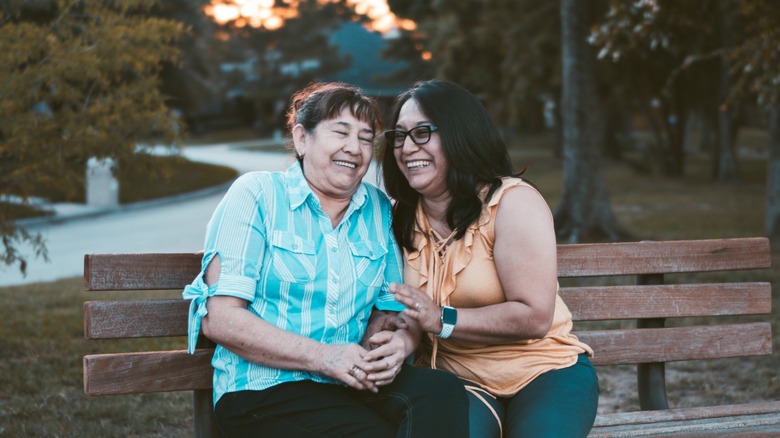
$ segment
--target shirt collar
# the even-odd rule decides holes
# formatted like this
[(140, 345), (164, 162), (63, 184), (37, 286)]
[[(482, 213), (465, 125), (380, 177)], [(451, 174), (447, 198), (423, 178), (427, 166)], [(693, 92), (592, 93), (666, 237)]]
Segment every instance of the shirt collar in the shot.
[[(315, 196), (304, 175), (300, 163), (296, 160), (293, 164), (289, 166), (284, 175), (285, 182), (289, 192), (290, 206), (290, 210), (295, 210), (303, 204), (310, 195), (319, 206), (319, 199)], [(361, 183), (356, 191), (352, 196), (350, 210), (360, 209), (365, 203), (368, 193), (364, 183)]]

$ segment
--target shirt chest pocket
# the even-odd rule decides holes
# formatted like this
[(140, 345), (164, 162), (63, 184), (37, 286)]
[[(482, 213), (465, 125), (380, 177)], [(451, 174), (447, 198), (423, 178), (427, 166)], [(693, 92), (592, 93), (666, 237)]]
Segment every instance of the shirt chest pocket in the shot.
[(300, 236), (290, 233), (277, 231), (272, 234), (271, 242), (271, 257), (272, 273), (278, 278), (283, 281), (293, 283), (306, 283), (310, 282), (314, 279), (316, 270), (316, 251), (312, 242), (303, 240)]
[(363, 242), (350, 242), (350, 248), (355, 262), (356, 276), (359, 282), (369, 287), (381, 287), (384, 282), (384, 273), (386, 257), (388, 250), (377, 242), (365, 241)]

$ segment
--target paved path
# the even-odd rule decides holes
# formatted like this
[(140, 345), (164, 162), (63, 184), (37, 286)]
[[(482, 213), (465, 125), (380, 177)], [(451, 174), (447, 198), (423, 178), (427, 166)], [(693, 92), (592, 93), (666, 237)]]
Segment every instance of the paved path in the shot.
[[(29, 248), (22, 247), (23, 252), (28, 254), (28, 273), (26, 279), (13, 267), (0, 267), (0, 287), (54, 280), (82, 275), (84, 253), (168, 252), (194, 252), (202, 249), (206, 224), (228, 186), (223, 186), (194, 194), (138, 204), (108, 211), (91, 209), (82, 205), (66, 204), (56, 206), (57, 215), (53, 220), (27, 225), (28, 231), (44, 235), (49, 253), (50, 263), (45, 262), (30, 255)], [(184, 156), (192, 160), (225, 165), (237, 169), (240, 174), (255, 170), (283, 170), (291, 163), (292, 156), (285, 153), (249, 151), (239, 148), (250, 144), (240, 143), (190, 147), (184, 150)], [(376, 179), (373, 165), (365, 180), (373, 183)]]

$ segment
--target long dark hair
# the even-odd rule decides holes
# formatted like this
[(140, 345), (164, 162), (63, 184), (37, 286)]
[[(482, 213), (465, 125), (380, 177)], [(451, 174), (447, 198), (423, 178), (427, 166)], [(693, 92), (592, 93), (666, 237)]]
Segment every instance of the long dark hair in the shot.
[[(446, 213), (447, 224), (455, 231), (455, 240), (462, 238), (468, 227), (480, 217), (483, 201), (479, 196), (480, 191), (485, 185), (489, 186), (486, 203), (500, 185), (502, 176), (518, 176), (523, 172), (515, 173), (504, 142), (486, 110), (476, 97), (462, 86), (443, 80), (431, 80), (418, 83), (397, 97), (393, 106), (389, 125), (392, 129), (397, 123), (401, 107), (412, 98), (431, 122), (437, 126), (448, 167), (446, 178), (447, 189), (452, 199)], [(392, 145), (384, 140), (381, 163), (385, 187), (390, 197), (395, 199), (393, 214), (393, 227), (396, 238), (400, 246), (410, 251), (415, 249), (412, 242), (416, 210), (420, 196), (409, 184), (396, 162)]]

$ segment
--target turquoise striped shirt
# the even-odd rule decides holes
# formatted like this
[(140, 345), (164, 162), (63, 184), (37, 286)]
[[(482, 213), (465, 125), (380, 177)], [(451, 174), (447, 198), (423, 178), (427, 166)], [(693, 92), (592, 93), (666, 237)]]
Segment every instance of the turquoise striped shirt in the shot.
[[(372, 309), (401, 311), (403, 307), (388, 290), (388, 282), (402, 282), (402, 259), (391, 229), (391, 204), (385, 194), (374, 186), (364, 183), (358, 187), (341, 222), (334, 228), (329, 217), (322, 211), (319, 201), (305, 180), (300, 165), (296, 162), (284, 172), (254, 172), (243, 175), (233, 184), (216, 209), (208, 225), (201, 274), (183, 291), (183, 298), (192, 299), (189, 321), (188, 351), (194, 351), (202, 317), (207, 313), (205, 302), (208, 297), (218, 295), (234, 296), (248, 301), (251, 313), (278, 327), (328, 344), (359, 343), (365, 331)], [(261, 390), (285, 382), (305, 380), (333, 383), (326, 377), (315, 373), (278, 369), (247, 361), (218, 345), (212, 360), (213, 368), (214, 404), (224, 393), (245, 390)], [(221, 267), (219, 281), (210, 287), (203, 282), (203, 273), (213, 257), (219, 253)]]

